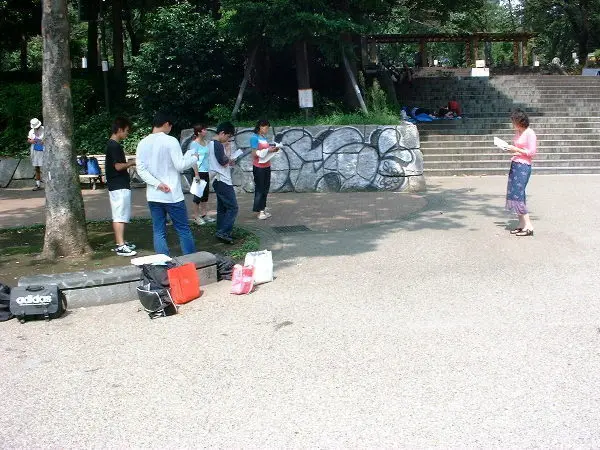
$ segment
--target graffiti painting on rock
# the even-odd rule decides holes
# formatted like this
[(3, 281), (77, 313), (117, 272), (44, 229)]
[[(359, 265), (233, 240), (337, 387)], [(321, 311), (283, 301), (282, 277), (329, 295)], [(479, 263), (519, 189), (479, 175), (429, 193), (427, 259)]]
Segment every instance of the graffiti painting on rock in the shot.
[[(422, 185), (423, 171), (423, 158), (420, 149), (417, 127), (408, 123), (396, 126), (289, 127), (273, 129), (273, 133), (267, 138), (272, 142), (280, 142), (283, 146), (277, 155), (271, 159), (272, 167), (271, 192), (333, 192), (375, 190), (388, 190), (399, 191), (407, 189), (411, 178), (419, 178)], [(253, 192), (252, 158), (249, 142), (252, 135), (252, 129), (239, 129), (235, 137), (235, 146), (245, 152), (234, 169), (234, 184), (247, 192)], [(182, 143), (191, 134), (191, 130), (185, 130), (182, 134)]]

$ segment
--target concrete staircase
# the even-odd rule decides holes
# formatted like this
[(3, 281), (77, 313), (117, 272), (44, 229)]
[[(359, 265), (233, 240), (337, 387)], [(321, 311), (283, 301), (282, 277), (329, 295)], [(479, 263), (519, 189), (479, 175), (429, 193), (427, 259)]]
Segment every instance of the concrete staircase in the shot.
[(486, 78), (438, 77), (416, 78), (412, 87), (405, 87), (399, 94), (401, 105), (436, 109), (446, 104), (453, 94), (461, 105), (464, 114), (462, 120), (443, 120), (418, 124), (425, 167), (425, 174), (432, 176), (506, 174), (509, 167), (509, 156), (492, 145), (494, 135), (511, 143), (514, 134), (509, 117), (512, 110), (518, 107), (527, 112), (530, 118), (531, 126), (538, 136), (538, 151), (533, 167), (535, 172), (553, 174), (595, 173), (600, 174), (600, 77), (537, 75), (511, 75)]

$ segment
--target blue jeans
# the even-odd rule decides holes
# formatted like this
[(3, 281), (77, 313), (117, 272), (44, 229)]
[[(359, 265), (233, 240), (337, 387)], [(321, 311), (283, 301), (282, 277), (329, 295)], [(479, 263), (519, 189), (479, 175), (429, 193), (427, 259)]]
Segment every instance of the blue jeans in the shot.
[(217, 197), (217, 210), (216, 235), (231, 238), (233, 226), (238, 213), (238, 206), (235, 192), (233, 186), (227, 184), (217, 180), (214, 180), (213, 187)]
[(167, 241), (166, 216), (168, 214), (179, 237), (181, 249), (183, 254), (195, 253), (195, 248), (194, 239), (189, 226), (186, 207), (184, 201), (173, 203), (148, 202), (152, 220), (153, 228), (153, 237), (154, 249), (157, 254), (161, 254), (170, 255)]

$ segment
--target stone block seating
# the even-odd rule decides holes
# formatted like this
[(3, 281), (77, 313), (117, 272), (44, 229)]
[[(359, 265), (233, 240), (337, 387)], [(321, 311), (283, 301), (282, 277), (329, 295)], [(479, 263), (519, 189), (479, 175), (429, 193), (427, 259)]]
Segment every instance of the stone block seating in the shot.
[[(141, 268), (131, 265), (96, 270), (57, 274), (42, 274), (33, 276), (23, 277), (18, 280), (18, 286), (42, 284), (57, 284), (64, 293), (67, 299), (69, 309), (130, 301), (138, 299), (136, 287), (140, 285), (141, 275)], [(213, 254), (206, 252), (199, 252), (174, 258), (180, 263), (194, 262), (200, 281), (201, 287), (217, 281), (216, 259)]]

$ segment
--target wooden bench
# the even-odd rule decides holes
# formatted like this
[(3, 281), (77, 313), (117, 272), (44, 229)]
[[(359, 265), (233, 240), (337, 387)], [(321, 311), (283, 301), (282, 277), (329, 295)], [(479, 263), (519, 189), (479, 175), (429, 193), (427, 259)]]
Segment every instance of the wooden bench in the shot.
[[(105, 184), (105, 170), (106, 154), (100, 154), (98, 155), (87, 155), (88, 159), (89, 158), (93, 157), (97, 159), (100, 169), (100, 175), (85, 175), (83, 174), (79, 175), (80, 182), (82, 183), (86, 182), (90, 184), (91, 189), (97, 189), (97, 184)], [(126, 155), (126, 160), (128, 161), (135, 160), (135, 155)], [(132, 171), (132, 169), (135, 170), (135, 168), (130, 169), (130, 174)]]

